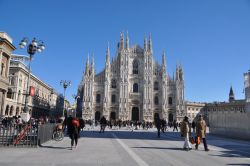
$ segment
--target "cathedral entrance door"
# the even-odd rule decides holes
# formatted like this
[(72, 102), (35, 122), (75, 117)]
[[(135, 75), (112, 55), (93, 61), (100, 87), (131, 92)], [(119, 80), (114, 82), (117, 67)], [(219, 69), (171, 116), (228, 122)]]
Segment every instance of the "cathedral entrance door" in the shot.
[(116, 112), (111, 112), (110, 115), (110, 120), (116, 120)]
[(100, 113), (101, 112), (97, 111), (95, 113), (95, 120), (99, 121), (100, 119)]
[(156, 121), (156, 119), (160, 119), (159, 116), (158, 112), (157, 114), (156, 112), (154, 115), (154, 121)]
[(139, 121), (139, 108), (137, 107), (133, 107), (132, 110), (132, 121)]
[(169, 122), (173, 122), (173, 114), (171, 113), (169, 113), (168, 120)]

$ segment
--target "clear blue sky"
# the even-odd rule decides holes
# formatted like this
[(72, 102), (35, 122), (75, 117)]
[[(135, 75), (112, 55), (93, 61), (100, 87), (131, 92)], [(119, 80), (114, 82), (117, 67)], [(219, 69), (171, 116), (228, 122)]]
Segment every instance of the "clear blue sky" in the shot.
[[(130, 40), (130, 44), (138, 44), (143, 45), (143, 40), (144, 34), (152, 33), (154, 56), (161, 64), (161, 54), (163, 49), (166, 49), (167, 69), (170, 76), (175, 70), (176, 63), (181, 63), (184, 69), (185, 85), (185, 96), (186, 100), (199, 102), (224, 101), (228, 99), (229, 89), (232, 84), (236, 98), (244, 98), (243, 89), (243, 73), (250, 69), (250, 0), (199, 0), (195, 1), (191, 0), (123, 0), (42, 0), (38, 1), (30, 0), (0, 0), (0, 31), (6, 31), (14, 40), (14, 45), (18, 46), (19, 41), (25, 36), (30, 38), (36, 37), (45, 41), (46, 49), (42, 54), (36, 54), (32, 64), (32, 70), (35, 75), (53, 87), (59, 92), (64, 92), (59, 83), (61, 79), (72, 80), (72, 86), (67, 89), (67, 98), (72, 102), (72, 94), (76, 93), (78, 85), (82, 77), (82, 74), (88, 53), (94, 53), (96, 69), (98, 73), (104, 68), (105, 54), (108, 40), (111, 46), (111, 53), (114, 57), (119, 36), (120, 31), (129, 31)], [(24, 50), (17, 49), (14, 53), (21, 54), (27, 54)]]

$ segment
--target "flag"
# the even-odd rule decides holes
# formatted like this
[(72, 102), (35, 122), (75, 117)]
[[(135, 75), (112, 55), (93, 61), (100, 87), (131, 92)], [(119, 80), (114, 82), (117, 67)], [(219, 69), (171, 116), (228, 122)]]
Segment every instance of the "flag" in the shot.
[(33, 97), (35, 94), (35, 87), (31, 86), (30, 87), (29, 95)]

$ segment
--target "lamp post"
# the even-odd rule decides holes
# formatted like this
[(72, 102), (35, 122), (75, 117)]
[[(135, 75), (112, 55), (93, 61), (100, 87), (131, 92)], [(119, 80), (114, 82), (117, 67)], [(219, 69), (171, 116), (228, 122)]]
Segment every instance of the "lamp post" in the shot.
[(77, 99), (81, 97), (78, 95), (73, 94), (72, 97), (74, 98), (75, 102), (75, 114), (77, 118)]
[(71, 81), (61, 80), (60, 83), (60, 85), (62, 85), (64, 89), (64, 96), (63, 109), (63, 117), (65, 117), (65, 94), (67, 87), (71, 85)]
[(30, 79), (31, 72), (30, 67), (31, 69), (31, 63), (32, 59), (34, 56), (36, 52), (42, 52), (45, 48), (45, 46), (42, 40), (37, 41), (36, 38), (32, 38), (34, 39), (28, 44), (29, 40), (27, 37), (24, 37), (19, 44), (19, 47), (22, 49), (26, 47), (27, 45), (27, 52), (29, 55), (28, 73), (28, 79), (27, 83), (26, 92), (25, 96), (26, 96), (25, 100), (24, 113), (21, 114), (22, 118), (24, 121), (28, 121), (30, 117), (29, 113), (28, 104), (29, 93)]

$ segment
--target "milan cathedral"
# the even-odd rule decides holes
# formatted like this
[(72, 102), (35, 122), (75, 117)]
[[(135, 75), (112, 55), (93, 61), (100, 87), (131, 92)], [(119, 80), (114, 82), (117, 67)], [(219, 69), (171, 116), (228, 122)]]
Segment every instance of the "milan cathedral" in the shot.
[(114, 59), (110, 63), (110, 50), (108, 45), (106, 52), (105, 69), (99, 73), (95, 73), (94, 58), (90, 64), (89, 57), (87, 59), (81, 82), (78, 88), (78, 94), (80, 97), (77, 104), (78, 111), (82, 114), (83, 119), (88, 120), (92, 119), (99, 120), (103, 115), (109, 120), (119, 120), (147, 121), (152, 122), (157, 117), (171, 121), (175, 120), (179, 121), (184, 115), (184, 77), (183, 70), (181, 65), (177, 65), (175, 76), (171, 77), (167, 74), (166, 56), (164, 50), (162, 54), (162, 64), (160, 64), (154, 60), (151, 35), (150, 35), (148, 40), (144, 37), (144, 46), (143, 48), (138, 45), (130, 46), (128, 32), (126, 35), (126, 39), (124, 39), (124, 34), (121, 33), (117, 48), (117, 51)]

